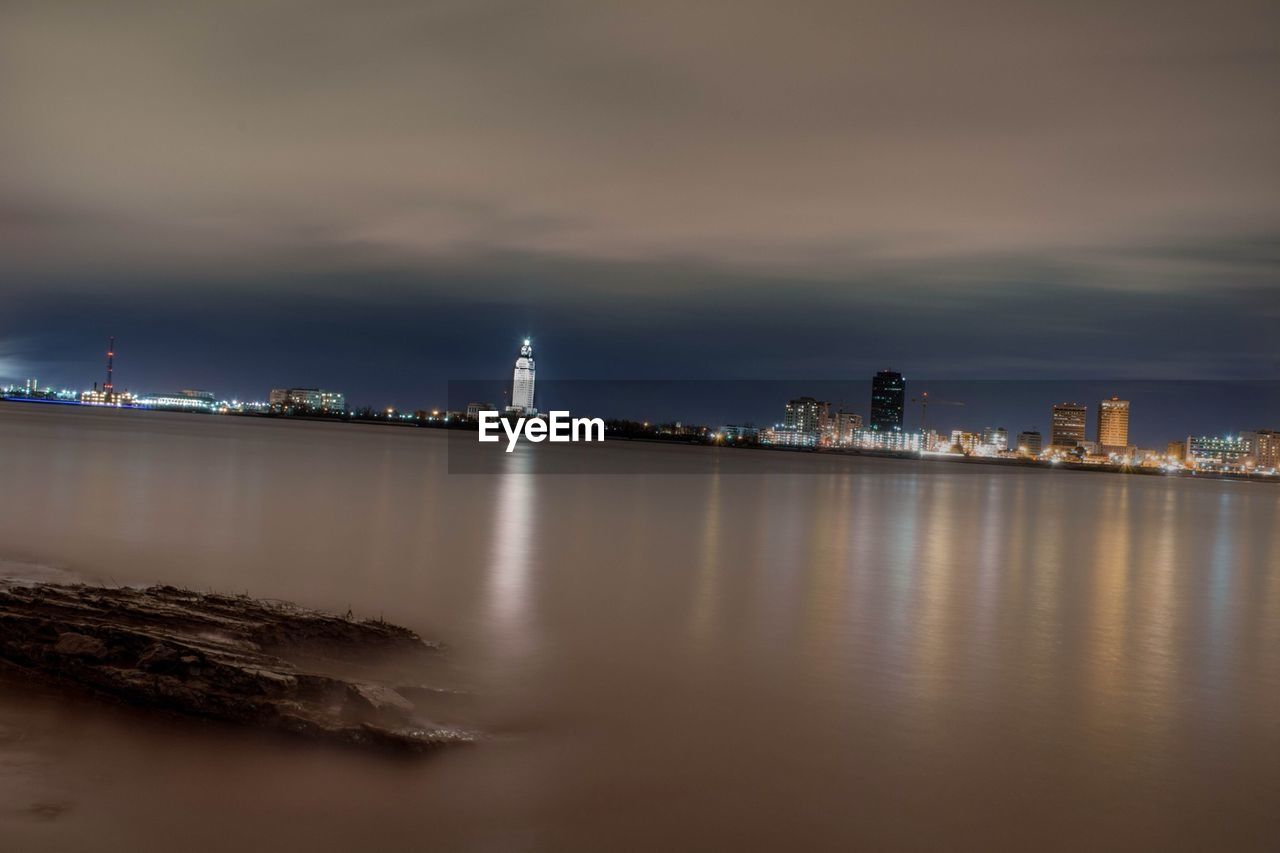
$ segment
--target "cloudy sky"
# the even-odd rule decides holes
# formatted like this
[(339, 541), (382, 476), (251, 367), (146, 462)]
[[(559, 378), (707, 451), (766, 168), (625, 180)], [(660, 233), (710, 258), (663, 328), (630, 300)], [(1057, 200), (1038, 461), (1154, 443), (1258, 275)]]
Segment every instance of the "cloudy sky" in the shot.
[(438, 397), (446, 379), (505, 373), (520, 335), (537, 338), (540, 372), (567, 378), (845, 378), (893, 365), (911, 377), (1276, 378), (1280, 367), (1280, 15), (1269, 2), (659, 2), (295, 2), (113, 3), (2, 0), (0, 21), (0, 380), (35, 374), (48, 383), (84, 386), (96, 379), (106, 335), (118, 336), (120, 384), (140, 390), (200, 386), (231, 396), (260, 396), (276, 384), (341, 386), (358, 402), (418, 405)]

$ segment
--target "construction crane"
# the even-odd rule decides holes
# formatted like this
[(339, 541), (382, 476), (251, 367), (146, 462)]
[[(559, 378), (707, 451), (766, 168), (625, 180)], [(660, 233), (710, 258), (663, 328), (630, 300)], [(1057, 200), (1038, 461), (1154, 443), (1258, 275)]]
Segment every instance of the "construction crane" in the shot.
[(912, 402), (920, 404), (921, 409), (920, 424), (920, 430), (923, 435), (927, 430), (927, 409), (930, 404), (936, 405), (957, 406), (965, 406), (964, 402), (960, 401), (954, 401), (930, 399), (929, 392), (926, 391), (921, 393), (920, 397), (912, 398)]

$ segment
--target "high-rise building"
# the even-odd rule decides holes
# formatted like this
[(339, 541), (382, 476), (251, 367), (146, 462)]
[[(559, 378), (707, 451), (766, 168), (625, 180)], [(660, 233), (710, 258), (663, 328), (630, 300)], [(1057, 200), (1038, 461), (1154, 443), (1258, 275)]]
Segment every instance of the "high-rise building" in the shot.
[(1051, 445), (1058, 448), (1072, 449), (1085, 440), (1087, 417), (1087, 406), (1072, 402), (1056, 403), (1052, 408), (1051, 435)]
[(1128, 448), (1130, 402), (1114, 397), (1100, 402), (1098, 412), (1097, 440), (1104, 451), (1123, 452)]
[(515, 364), (512, 387), (511, 400), (508, 411), (520, 414), (536, 414), (538, 410), (534, 407), (535, 393), (535, 364), (530, 339), (524, 339)]
[(803, 434), (816, 436), (821, 434), (826, 428), (829, 418), (829, 404), (811, 397), (801, 397), (787, 402), (782, 426), (788, 430)]
[(904, 377), (898, 372), (883, 370), (873, 376), (869, 428), (874, 431), (902, 431), (904, 419), (905, 387)]
[(1008, 449), (1008, 432), (1006, 428), (1002, 427), (986, 427), (983, 432), (982, 443), (987, 446), (998, 450), (1003, 451)]
[(1017, 442), (1016, 449), (1018, 453), (1033, 456), (1039, 456), (1042, 450), (1042, 434), (1038, 431), (1031, 430), (1020, 432), (1017, 437)]

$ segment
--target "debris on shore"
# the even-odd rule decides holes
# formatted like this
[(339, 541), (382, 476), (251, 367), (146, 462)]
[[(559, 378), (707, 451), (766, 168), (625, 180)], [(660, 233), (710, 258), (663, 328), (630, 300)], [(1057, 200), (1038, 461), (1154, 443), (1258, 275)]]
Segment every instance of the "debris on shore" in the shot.
[(414, 703), (391, 685), (346, 675), (374, 658), (428, 652), (436, 648), (407, 629), (379, 620), (364, 621), (245, 596), (201, 593), (167, 586), (108, 588), (78, 584), (0, 582), (0, 662), (45, 680), (80, 688), (136, 706), (292, 733), (318, 740), (414, 752), (475, 739), (465, 730), (421, 721)]

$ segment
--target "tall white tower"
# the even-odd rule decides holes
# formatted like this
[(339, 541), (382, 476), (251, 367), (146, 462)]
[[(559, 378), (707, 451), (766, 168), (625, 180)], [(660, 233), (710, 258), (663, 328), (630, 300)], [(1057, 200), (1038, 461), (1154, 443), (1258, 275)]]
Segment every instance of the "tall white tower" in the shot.
[(507, 410), (525, 414), (537, 414), (534, 405), (535, 375), (535, 366), (530, 339), (524, 339), (519, 356), (515, 363), (511, 399), (511, 403)]

